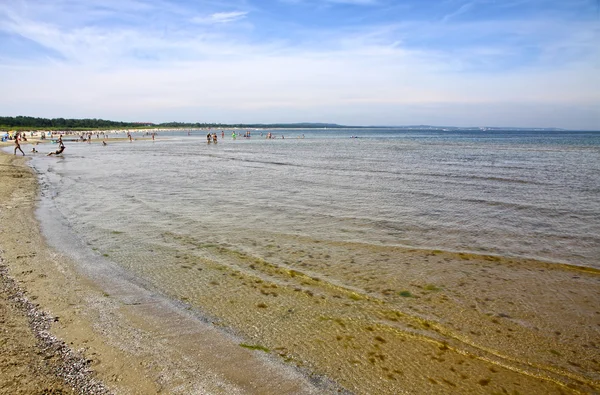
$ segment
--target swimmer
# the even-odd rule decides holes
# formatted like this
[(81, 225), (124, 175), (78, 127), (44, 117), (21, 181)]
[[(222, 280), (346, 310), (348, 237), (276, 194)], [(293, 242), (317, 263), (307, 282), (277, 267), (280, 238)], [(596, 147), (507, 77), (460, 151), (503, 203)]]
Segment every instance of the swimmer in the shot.
[(31, 151), (33, 153), (37, 153), (38, 152), (36, 148), (34, 146)]

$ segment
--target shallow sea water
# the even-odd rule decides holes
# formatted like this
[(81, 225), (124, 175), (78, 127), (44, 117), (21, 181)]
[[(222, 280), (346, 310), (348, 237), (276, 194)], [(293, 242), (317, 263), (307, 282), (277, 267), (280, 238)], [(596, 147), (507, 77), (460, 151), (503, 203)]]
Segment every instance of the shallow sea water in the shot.
[[(94, 144), (69, 144), (65, 158), (36, 158), (32, 165), (46, 177), (55, 201), (78, 232), (94, 242), (99, 251), (108, 247), (105, 232), (121, 232), (140, 241), (150, 242), (166, 231), (192, 235), (200, 239), (224, 238), (233, 243), (241, 237), (261, 239), (264, 231), (329, 240), (347, 241), (526, 257), (600, 268), (600, 132), (421, 132), (341, 130), (336, 132), (297, 130), (275, 133), (288, 139), (266, 140), (256, 131), (251, 139), (232, 140), (228, 132), (221, 143), (207, 145), (203, 136), (168, 136), (168, 140), (115, 144), (104, 147)], [(304, 139), (292, 138), (304, 134)]]
[[(430, 329), (430, 322), (444, 322), (444, 315), (421, 306), (419, 312), (408, 316), (401, 277), (436, 279), (397, 249), (406, 246), (429, 257), (441, 251), (528, 258), (600, 269), (600, 132), (526, 132), (359, 130), (287, 130), (273, 132), (279, 139), (267, 140), (255, 130), (251, 139), (232, 139), (228, 130), (218, 144), (205, 144), (205, 133), (163, 133), (157, 141), (109, 142), (108, 146), (69, 142), (63, 158), (36, 156), (31, 163), (40, 176), (45, 204), (90, 252), (119, 266), (154, 290), (189, 305), (222, 326), (279, 355), (285, 361), (334, 378), (354, 392), (401, 392), (397, 379), (413, 371), (415, 378), (421, 366), (394, 368), (411, 356), (403, 354), (402, 342), (412, 342), (411, 350), (446, 344), (449, 339)], [(410, 284), (426, 292), (438, 291), (439, 283)], [(440, 282), (452, 282), (452, 271), (440, 265)], [(504, 341), (490, 332), (487, 339), (501, 350)], [(477, 327), (479, 317), (463, 318)], [(81, 248), (66, 242), (60, 249)], [(52, 233), (51, 221), (42, 225)]]

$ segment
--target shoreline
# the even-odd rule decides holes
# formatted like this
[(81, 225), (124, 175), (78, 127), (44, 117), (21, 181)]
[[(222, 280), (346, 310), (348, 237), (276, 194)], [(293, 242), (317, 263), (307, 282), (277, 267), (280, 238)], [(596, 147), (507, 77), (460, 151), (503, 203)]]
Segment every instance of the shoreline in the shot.
[[(359, 327), (360, 322), (330, 316), (322, 325), (331, 325), (318, 335), (331, 345), (339, 344), (347, 350), (361, 342), (374, 343), (373, 354), (364, 353), (349, 362), (360, 372), (368, 371), (382, 375), (379, 385), (401, 394), (415, 384), (422, 392), (451, 393), (516, 390), (526, 393), (583, 393), (600, 389), (598, 344), (587, 341), (599, 333), (600, 315), (593, 303), (600, 295), (599, 271), (593, 269), (528, 260), (403, 248), (363, 247), (347, 243), (326, 243), (335, 259), (337, 250), (353, 248), (383, 255), (392, 252), (407, 262), (406, 279), (388, 279), (380, 284), (391, 289), (406, 290), (410, 296), (382, 293), (381, 298), (356, 293), (327, 283), (296, 271), (288, 274), (333, 306), (339, 298), (344, 309), (369, 309), (376, 305), (379, 322), (369, 330)], [(128, 284), (109, 283), (109, 277), (91, 281), (72, 260), (48, 246), (34, 214), (38, 200), (38, 180), (21, 156), (0, 153), (2, 198), (0, 254), (9, 273), (33, 301), (55, 318), (50, 330), (76, 350), (82, 350), (95, 374), (113, 391), (120, 393), (156, 393), (188, 385), (187, 389), (209, 388), (218, 393), (225, 388), (251, 393), (313, 393), (334, 392), (333, 384), (315, 387), (305, 378), (288, 371), (273, 372), (268, 364), (253, 370), (242, 359), (255, 363), (265, 357), (260, 349), (235, 353), (244, 349), (215, 329), (211, 323), (191, 333), (180, 333), (182, 320), (191, 323), (198, 319), (177, 311), (171, 316), (161, 299), (152, 294), (129, 293)], [(365, 390), (344, 375), (330, 366), (318, 370), (357, 394)], [(185, 383), (190, 379), (210, 372), (228, 375), (227, 384), (198, 380), (192, 387)], [(416, 366), (386, 372), (384, 364), (395, 358), (405, 365), (410, 361)], [(268, 371), (273, 374), (258, 387), (249, 385), (250, 376)], [(262, 271), (274, 277), (278, 275), (271, 266), (256, 261), (252, 270)], [(233, 351), (236, 358), (217, 361), (208, 361), (225, 350)], [(294, 301), (294, 292), (288, 293), (280, 284), (278, 300)], [(209, 350), (198, 345), (198, 339), (217, 339)], [(218, 363), (234, 363), (236, 372), (222, 371)], [(460, 270), (476, 273), (466, 281), (455, 275)], [(279, 380), (286, 381), (288, 391), (272, 387)], [(181, 360), (200, 363), (191, 368), (182, 364)], [(496, 344), (480, 339), (482, 335), (493, 339)], [(402, 310), (390, 306), (410, 303)], [(200, 361), (190, 361), (189, 355), (199, 356)], [(510, 306), (507, 302), (520, 302), (523, 306)], [(167, 319), (173, 326), (161, 329)], [(570, 330), (577, 336), (565, 339)], [(575, 310), (567, 318), (566, 309)], [(289, 389), (300, 383), (301, 388)], [(530, 358), (543, 353), (541, 358)]]
[[(29, 263), (15, 265), (16, 261), (28, 261), (37, 256), (41, 249), (31, 244), (40, 241), (31, 237), (30, 229), (37, 186), (37, 181), (31, 175), (25, 159), (21, 156), (10, 155), (0, 152), (1, 185), (0, 190), (0, 215), (2, 226), (0, 230), (2, 237), (0, 244), (0, 308), (3, 312), (2, 316), (0, 336), (1, 353), (0, 388), (7, 393), (24, 394), (39, 391), (47, 391), (61, 393), (74, 393), (107, 394), (106, 388), (96, 380), (86, 359), (48, 331), (57, 318), (45, 312), (38, 303), (37, 288), (28, 286), (24, 279), (29, 273), (25, 269)], [(45, 278), (45, 274), (40, 273), (38, 278)]]
[[(0, 197), (2, 202), (0, 214), (0, 256), (7, 272), (1, 274), (3, 283), (13, 280), (26, 296), (51, 318), (50, 333), (83, 358), (91, 379), (106, 386), (109, 392), (118, 394), (191, 393), (204, 391), (208, 393), (287, 393), (310, 394), (336, 392), (330, 382), (318, 385), (295, 369), (281, 365), (261, 352), (240, 347), (237, 339), (214, 328), (211, 324), (201, 322), (181, 308), (167, 303), (159, 296), (147, 293), (142, 301), (139, 293), (130, 293), (131, 283), (112, 284), (111, 294), (107, 293), (103, 278), (91, 280), (82, 274), (73, 260), (48, 246), (35, 216), (39, 190), (38, 181), (33, 171), (26, 164), (26, 158), (0, 152)], [(30, 335), (28, 356), (48, 372), (41, 385), (52, 380), (51, 387), (68, 392), (70, 386), (58, 375), (56, 367), (48, 362), (59, 358), (60, 350), (56, 350), (51, 358), (45, 359), (41, 346), (32, 337), (34, 333), (24, 316), (24, 311), (12, 307), (6, 311), (12, 322), (0, 322), (0, 344), (12, 344), (16, 339), (15, 328)], [(19, 367), (14, 371), (0, 371), (0, 388), (12, 388), (17, 393), (31, 393), (21, 388), (28, 382), (36, 389), (37, 372), (23, 372), (24, 367), (31, 365), (31, 361), (21, 355), (1, 351), (8, 365)], [(0, 302), (13, 306), (8, 294), (3, 292), (0, 296)], [(88, 393), (75, 389), (75, 393)]]

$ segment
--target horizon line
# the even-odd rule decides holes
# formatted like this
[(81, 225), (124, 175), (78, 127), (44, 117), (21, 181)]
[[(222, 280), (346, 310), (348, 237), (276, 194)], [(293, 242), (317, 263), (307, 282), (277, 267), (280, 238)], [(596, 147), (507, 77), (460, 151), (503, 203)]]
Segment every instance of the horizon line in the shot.
[[(65, 121), (83, 121), (87, 120), (128, 124), (136, 124), (140, 126), (158, 127), (169, 124), (183, 124), (180, 126), (172, 126), (176, 128), (202, 124), (206, 127), (218, 126), (223, 127), (281, 127), (302, 125), (309, 126), (309, 128), (379, 128), (408, 128), (450, 129), (477, 129), (506, 130), (510, 129), (519, 130), (544, 130), (567, 131), (600, 131), (596, 129), (571, 129), (555, 127), (532, 127), (510, 126), (491, 126), (487, 125), (475, 126), (435, 125), (425, 124), (391, 125), (348, 125), (331, 122), (285, 122), (255, 123), (234, 123), (212, 122), (202, 122), (198, 121), (194, 122), (176, 121), (159, 122), (139, 121), (118, 121), (99, 118), (64, 118), (60, 117), (50, 118), (38, 117), (22, 115), (16, 116), (0, 116), (0, 122), (5, 118), (32, 118), (37, 120), (50, 121), (61, 119)], [(4, 125), (0, 123), (0, 127), (15, 128), (24, 128), (29, 127), (41, 129), (45, 126), (40, 126), (26, 125), (22, 126), (14, 125)], [(74, 127), (65, 127), (65, 129), (71, 129)], [(94, 127), (95, 130), (101, 127)], [(117, 127), (120, 125), (113, 125)]]

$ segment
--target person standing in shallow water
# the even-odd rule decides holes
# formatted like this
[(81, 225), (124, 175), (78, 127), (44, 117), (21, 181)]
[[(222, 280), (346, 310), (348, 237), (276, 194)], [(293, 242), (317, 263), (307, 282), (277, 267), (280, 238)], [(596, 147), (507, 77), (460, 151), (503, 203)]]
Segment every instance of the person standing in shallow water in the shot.
[(16, 134), (15, 137), (15, 142), (14, 155), (16, 155), (17, 150), (21, 151), (21, 152), (23, 156), (25, 155), (23, 151), (20, 146), (19, 139), (19, 134)]

